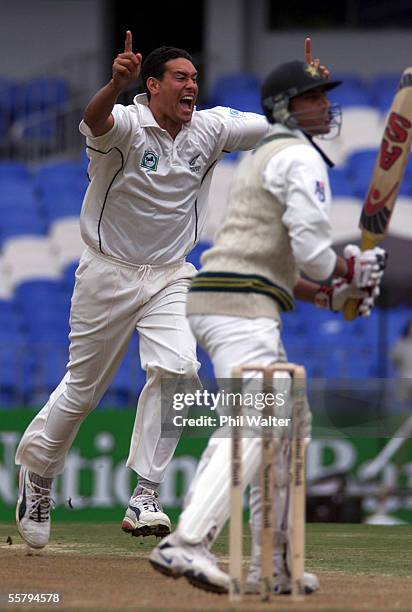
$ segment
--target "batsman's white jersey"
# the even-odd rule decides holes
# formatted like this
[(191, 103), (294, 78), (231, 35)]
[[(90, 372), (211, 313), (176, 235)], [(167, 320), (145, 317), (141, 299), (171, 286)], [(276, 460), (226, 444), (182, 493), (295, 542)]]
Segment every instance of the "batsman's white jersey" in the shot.
[[(197, 291), (191, 291), (188, 303), (188, 313), (191, 326), (199, 342), (211, 357), (216, 377), (224, 380), (230, 378), (234, 368), (252, 363), (263, 367), (287, 360), (280, 337), (280, 317), (250, 312), (249, 305), (253, 293), (236, 292), (236, 275), (247, 265), (249, 274), (259, 274), (259, 269), (254, 269), (256, 253), (261, 254), (264, 249), (259, 249), (259, 222), (268, 203), (266, 192), (271, 193), (281, 209), (278, 221), (289, 238), (294, 259), (298, 268), (317, 279), (326, 279), (333, 271), (337, 256), (331, 248), (331, 229), (329, 219), (331, 196), (326, 167), (319, 152), (310, 146), (298, 146), (308, 142), (300, 131), (273, 125), (267, 139), (276, 134), (290, 136), (296, 136), (296, 142), (285, 148), (273, 144), (273, 154), (268, 161), (252, 170), (247, 157), (243, 159), (234, 178), (235, 183), (238, 177), (238, 188), (232, 190), (232, 197), (229, 202), (227, 222), (213, 247), (204, 253), (199, 278), (204, 274), (204, 285), (199, 284)], [(210, 531), (218, 534), (229, 514), (230, 464), (230, 439), (222, 432), (218, 432), (210, 440), (201, 461), (179, 522), (178, 531), (187, 542), (194, 543), (202, 542)], [(286, 522), (288, 475), (287, 469), (288, 443), (283, 442), (274, 460), (275, 476), (275, 528), (277, 545), (276, 550), (280, 555), (288, 536), (288, 527)], [(260, 529), (260, 494), (258, 474), (260, 438), (242, 439), (243, 486), (251, 484), (251, 531)], [(212, 276), (217, 274), (218, 261), (220, 273), (229, 275), (230, 286), (225, 286), (218, 300), (219, 287)], [(237, 260), (238, 269), (233, 270), (233, 234), (242, 242), (236, 248), (245, 248)], [(302, 435), (308, 438), (310, 434), (310, 414), (308, 409), (305, 421), (300, 424)], [(230, 304), (236, 303), (237, 316), (230, 316), (225, 309), (225, 301)], [(271, 262), (260, 262), (261, 266), (270, 263), (274, 269), (283, 267), (283, 262), (279, 259)], [(248, 187), (249, 215), (244, 210), (244, 189)], [(263, 186), (263, 191), (249, 189), (250, 184)], [(242, 237), (237, 232), (236, 221), (243, 227)], [(210, 280), (206, 273), (212, 269)], [(221, 286), (226, 282), (220, 276)]]
[(81, 231), (87, 247), (77, 270), (70, 317), (70, 359), (65, 377), (27, 429), (17, 449), (16, 462), (43, 476), (52, 477), (63, 471), (65, 458), (82, 421), (97, 404), (108, 386), (127, 349), (130, 338), (135, 330), (139, 331), (141, 363), (147, 374), (147, 380), (139, 399), (135, 423), (127, 465), (140, 475), (154, 482), (161, 482), (178, 442), (176, 438), (162, 438), (160, 406), (162, 376), (183, 376), (197, 381), (197, 363), (195, 341), (185, 316), (185, 301), (190, 280), (196, 269), (183, 259), (197, 241), (206, 213), (207, 194), (214, 166), (223, 151), (252, 148), (267, 132), (268, 126), (263, 116), (220, 108), (194, 112), (190, 125), (184, 126), (175, 140), (157, 124), (143, 95), (136, 97), (132, 106), (114, 105), (114, 127), (104, 136), (94, 137), (83, 122), (79, 128), (87, 137), (90, 184), (85, 196), (81, 216)]

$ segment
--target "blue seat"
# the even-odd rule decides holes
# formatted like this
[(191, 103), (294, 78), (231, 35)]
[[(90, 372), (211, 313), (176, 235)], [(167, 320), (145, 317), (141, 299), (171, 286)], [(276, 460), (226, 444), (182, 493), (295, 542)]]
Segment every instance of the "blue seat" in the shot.
[(28, 347), (21, 343), (8, 342), (6, 346), (3, 342), (0, 342), (0, 407), (22, 406), (24, 402), (25, 368), (25, 356), (28, 351)]
[(41, 118), (35, 114), (34, 118), (28, 117), (21, 133), (21, 139), (29, 143), (43, 144), (49, 146), (55, 144), (58, 132), (58, 118), (45, 116)]
[(0, 320), (6, 320), (9, 318), (13, 318), (20, 315), (19, 314), (18, 310), (13, 300), (9, 299), (0, 299)]
[(57, 77), (49, 77), (41, 76), (29, 80), (19, 85), (16, 100), (15, 116), (19, 117), (26, 116), (38, 111), (61, 108), (69, 101), (70, 93), (68, 84), (65, 79)]
[[(356, 151), (348, 156), (346, 165), (348, 178), (352, 182), (355, 197), (364, 198), (369, 187), (371, 178), (377, 157), (377, 150), (373, 149), (365, 149), (363, 150)], [(402, 180), (399, 191), (399, 195), (408, 197), (412, 195), (412, 187), (411, 180)]]
[(332, 168), (334, 169), (329, 170), (329, 177), (332, 195), (336, 197), (356, 197), (356, 191), (355, 186), (350, 178), (347, 173), (345, 169)]
[(29, 236), (33, 235), (40, 236), (45, 236), (47, 229), (45, 222), (37, 215), (33, 214), (26, 217), (19, 215), (13, 216), (8, 216), (6, 221), (4, 223), (0, 223), (0, 237), (3, 242), (8, 239), (20, 236)]
[(384, 114), (388, 111), (392, 103), (394, 95), (399, 85), (400, 79), (400, 74), (394, 73), (388, 73), (375, 76), (371, 81), (370, 86), (371, 97), (375, 106)]
[(65, 294), (71, 294), (73, 290), (75, 282), (75, 273), (77, 269), (79, 262), (77, 261), (73, 261), (67, 265), (63, 271), (63, 277), (61, 281), (61, 285), (62, 289)]
[(331, 73), (331, 78), (334, 80), (341, 80), (342, 82), (341, 88), (361, 89), (366, 90), (369, 88), (369, 85), (359, 73), (341, 71)]
[(52, 308), (57, 303), (61, 304), (62, 296), (60, 282), (48, 279), (34, 279), (19, 284), (15, 289), (14, 302), (19, 310), (23, 312), (25, 308), (30, 308), (30, 304), (38, 306), (45, 305), (51, 305)]
[(27, 336), (22, 323), (18, 318), (14, 318), (4, 320), (0, 319), (0, 345), (7, 344), (5, 345), (15, 344), (22, 344), (25, 340)]
[(201, 268), (200, 259), (204, 251), (211, 247), (211, 243), (205, 241), (201, 241), (195, 245), (195, 246), (186, 258), (188, 262), (192, 263), (196, 268), (198, 270)]
[(220, 100), (227, 95), (237, 94), (243, 92), (252, 92), (259, 93), (260, 89), (260, 82), (256, 75), (249, 73), (227, 73), (229, 74), (224, 74), (217, 78), (213, 87), (211, 98), (214, 105), (219, 105), (221, 104)]
[(18, 180), (28, 181), (30, 177), (29, 171), (25, 163), (18, 161), (8, 161), (2, 160), (0, 163), (0, 180), (3, 188), (4, 181), (15, 180), (20, 181)]
[(58, 385), (66, 372), (66, 366), (69, 358), (67, 344), (58, 342), (57, 340), (51, 341), (46, 337), (43, 342), (32, 345), (30, 374), (26, 390), (27, 400), (27, 404), (31, 406), (41, 406), (46, 402), (50, 394)]
[(24, 179), (12, 177), (0, 177), (1, 184), (0, 195), (0, 208), (7, 205), (22, 208), (33, 208), (37, 207), (37, 201), (32, 184), (25, 177)]
[(238, 91), (226, 92), (224, 95), (220, 95), (217, 99), (218, 104), (221, 106), (229, 107), (240, 111), (257, 113), (258, 114), (264, 114), (261, 105), (259, 91)]
[(40, 195), (53, 194), (57, 191), (62, 191), (85, 190), (88, 184), (87, 173), (82, 163), (77, 161), (67, 161), (44, 165), (39, 168), (33, 177), (34, 184), (36, 189)]
[(366, 194), (372, 174), (376, 159), (377, 153), (377, 149), (361, 149), (363, 150), (356, 151), (348, 156), (346, 164), (348, 176), (354, 185), (355, 192), (358, 197), (363, 198)]
[(198, 374), (205, 388), (206, 388), (210, 391), (213, 389), (217, 389), (217, 384), (215, 379), (215, 375), (212, 363), (210, 358), (206, 352), (199, 346), (197, 346), (197, 358), (201, 365)]
[(370, 93), (366, 88), (358, 87), (342, 84), (342, 85), (332, 90), (328, 93), (328, 97), (332, 103), (339, 103), (342, 107), (355, 106), (364, 106), (373, 107), (373, 102)]
[(79, 217), (83, 201), (83, 197), (84, 193), (73, 188), (69, 191), (57, 191), (53, 194), (43, 196), (40, 200), (41, 207), (49, 223), (61, 218), (74, 216)]
[(292, 312), (288, 312), (282, 315), (282, 335), (289, 337), (293, 341), (299, 342), (299, 339), (304, 340), (308, 334), (309, 320), (305, 320), (298, 312)]

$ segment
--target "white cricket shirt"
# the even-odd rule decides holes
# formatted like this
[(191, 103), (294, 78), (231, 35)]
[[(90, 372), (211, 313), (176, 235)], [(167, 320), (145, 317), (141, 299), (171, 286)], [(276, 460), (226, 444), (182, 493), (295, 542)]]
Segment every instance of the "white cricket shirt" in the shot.
[(268, 123), (263, 115), (241, 112), (228, 108), (218, 107), (194, 112), (190, 124), (184, 125), (175, 140), (157, 124), (148, 106), (146, 94), (136, 96), (132, 105), (126, 106), (116, 104), (113, 109), (114, 125), (108, 133), (95, 138), (83, 120), (79, 125), (80, 132), (85, 135), (89, 162), (88, 174), (91, 181), (84, 198), (80, 221), (82, 237), (86, 244), (104, 254), (134, 265), (145, 264), (164, 265), (183, 259), (197, 242), (205, 220), (208, 193), (214, 167), (223, 151), (246, 150), (253, 148), (268, 131)]
[[(313, 146), (291, 146), (277, 153), (270, 159), (263, 173), (263, 186), (283, 204), (286, 209), (281, 219), (288, 230), (294, 256), (300, 269), (311, 278), (317, 280), (325, 280), (332, 274), (336, 261), (336, 254), (331, 247), (332, 241), (330, 219), (331, 193), (326, 165), (318, 151)], [(290, 133), (307, 142), (301, 130), (292, 130), (282, 125), (272, 125), (269, 134)]]

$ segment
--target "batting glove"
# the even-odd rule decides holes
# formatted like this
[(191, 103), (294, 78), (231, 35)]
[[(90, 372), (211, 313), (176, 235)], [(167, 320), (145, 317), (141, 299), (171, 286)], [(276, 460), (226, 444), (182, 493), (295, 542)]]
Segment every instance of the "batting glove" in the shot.
[(378, 286), (381, 281), (386, 264), (387, 255), (385, 250), (379, 247), (364, 251), (360, 251), (359, 247), (355, 245), (347, 245), (344, 250), (343, 254), (346, 261), (348, 270), (345, 278), (353, 287), (362, 288)]
[(372, 310), (376, 298), (379, 294), (379, 288), (376, 286), (370, 289), (361, 289), (354, 287), (343, 278), (335, 278), (332, 282), (330, 286), (321, 286), (315, 295), (314, 303), (317, 307), (330, 310), (334, 312), (342, 311), (347, 301), (354, 298), (357, 302), (356, 312), (358, 316), (369, 316)]

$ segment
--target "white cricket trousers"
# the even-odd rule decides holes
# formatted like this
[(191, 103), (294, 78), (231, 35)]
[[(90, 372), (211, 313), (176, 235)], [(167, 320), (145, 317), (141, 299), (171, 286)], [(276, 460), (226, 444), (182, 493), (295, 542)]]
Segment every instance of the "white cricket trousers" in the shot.
[[(286, 355), (280, 337), (279, 321), (265, 317), (251, 318), (211, 315), (190, 315), (189, 322), (198, 341), (208, 353), (212, 361), (217, 379), (230, 379), (233, 368), (241, 365), (252, 364), (263, 366), (286, 361)], [(210, 440), (201, 460), (193, 483), (189, 490), (184, 510), (179, 518), (178, 531), (186, 542), (197, 543), (205, 540), (206, 536), (211, 533), (216, 537), (229, 515), (230, 465), (230, 454), (231, 438), (222, 437), (222, 431), (218, 431)], [(279, 439), (274, 464), (275, 541), (281, 542), (286, 539), (287, 525), (286, 521), (288, 480), (287, 465), (288, 441)], [(260, 524), (260, 500), (259, 469), (261, 442), (259, 437), (244, 437), (242, 441), (242, 488), (251, 483), (251, 522), (252, 528)], [(281, 383), (285, 390), (290, 390), (290, 377)], [(308, 411), (307, 431), (310, 427)], [(285, 373), (279, 373), (281, 378), (285, 378)], [(251, 377), (257, 373), (249, 373)]]
[(106, 257), (87, 247), (83, 254), (76, 272), (76, 281), (71, 303), (70, 326), (70, 355), (66, 375), (25, 431), (16, 452), (16, 464), (26, 466), (35, 473), (47, 477), (53, 477), (63, 472), (66, 455), (84, 418), (95, 408), (109, 385), (127, 350), (132, 334), (138, 330), (141, 364), (147, 375), (146, 383), (139, 398), (127, 465), (141, 476), (154, 482), (161, 482), (177, 445), (178, 438), (161, 438), (161, 377), (183, 377), (192, 379), (195, 385), (200, 384), (196, 375), (200, 365), (196, 358), (196, 343), (185, 316), (185, 302), (189, 283), (196, 270), (189, 262), (181, 262), (167, 266), (133, 266)]

